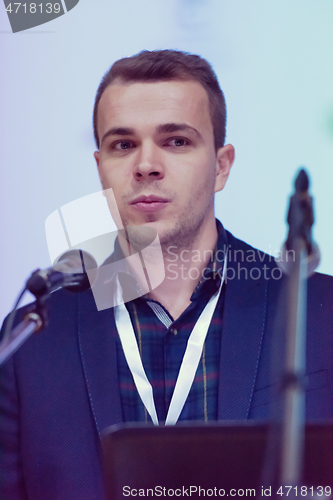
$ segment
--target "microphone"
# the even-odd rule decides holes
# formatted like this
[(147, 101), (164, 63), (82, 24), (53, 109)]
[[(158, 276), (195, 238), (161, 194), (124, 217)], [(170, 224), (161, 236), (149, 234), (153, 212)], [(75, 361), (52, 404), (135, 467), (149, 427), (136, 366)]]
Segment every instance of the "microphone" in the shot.
[[(93, 283), (89, 282), (97, 280), (98, 266), (96, 261), (90, 253), (77, 249), (66, 252), (60, 256), (54, 266), (43, 270), (38, 269), (32, 273), (31, 277), (26, 281), (26, 289), (30, 291), (37, 299), (52, 292), (56, 289), (61, 288), (65, 288), (74, 292), (82, 292), (90, 288)], [(88, 278), (87, 271), (95, 270), (95, 277), (89, 273), (90, 281)]]

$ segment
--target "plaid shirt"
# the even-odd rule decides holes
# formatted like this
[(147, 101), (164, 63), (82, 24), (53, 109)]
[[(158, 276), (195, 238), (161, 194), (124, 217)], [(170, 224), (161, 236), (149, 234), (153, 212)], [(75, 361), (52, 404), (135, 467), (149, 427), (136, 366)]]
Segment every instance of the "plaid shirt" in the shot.
[[(138, 298), (126, 304), (132, 323), (137, 340), (143, 365), (149, 381), (152, 386), (156, 410), (160, 422), (165, 421), (177, 378), (189, 337), (200, 315), (210, 298), (219, 289), (222, 272), (223, 262), (217, 261), (214, 253), (213, 261), (208, 264), (204, 274), (205, 278), (201, 279), (191, 297), (191, 303), (175, 322), (171, 315), (160, 303), (144, 297)], [(221, 337), (224, 296), (224, 286), (222, 290), (205, 341), (202, 354), (190, 392), (180, 415), (179, 421), (190, 420), (199, 420), (203, 421), (216, 420), (217, 416), (217, 402)], [(124, 355), (119, 337), (117, 334), (117, 359), (119, 383), (123, 417), (125, 422), (151, 421), (138, 393)], [(226, 242), (224, 230), (221, 224), (217, 221), (218, 235), (217, 249), (223, 249)]]

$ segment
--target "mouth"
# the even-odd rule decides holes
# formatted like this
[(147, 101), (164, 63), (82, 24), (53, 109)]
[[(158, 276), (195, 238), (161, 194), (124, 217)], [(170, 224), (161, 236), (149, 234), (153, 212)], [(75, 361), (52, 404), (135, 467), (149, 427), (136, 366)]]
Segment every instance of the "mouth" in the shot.
[(145, 196), (143, 195), (136, 198), (129, 203), (136, 210), (143, 212), (152, 212), (160, 210), (166, 207), (166, 206), (170, 201), (168, 199), (153, 195)]

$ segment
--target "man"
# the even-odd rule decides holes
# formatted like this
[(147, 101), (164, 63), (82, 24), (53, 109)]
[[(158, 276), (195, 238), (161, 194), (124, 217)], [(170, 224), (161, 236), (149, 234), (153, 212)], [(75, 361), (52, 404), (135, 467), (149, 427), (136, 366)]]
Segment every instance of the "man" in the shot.
[[(90, 291), (75, 296), (64, 290), (55, 292), (49, 300), (49, 325), (44, 332), (31, 338), (1, 370), (1, 438), (3, 498), (43, 500), (103, 499), (99, 441), (104, 428), (123, 421), (174, 422), (181, 420), (265, 419), (269, 417), (270, 363), (279, 290), (283, 279), (272, 258), (248, 246), (228, 233), (214, 217), (214, 193), (223, 189), (234, 159), (234, 147), (225, 144), (225, 109), (224, 98), (212, 69), (202, 58), (175, 51), (155, 51), (117, 61), (103, 79), (96, 97), (94, 116), (95, 137), (98, 149), (95, 156), (103, 189), (112, 189), (124, 228), (140, 228), (132, 233), (134, 249), (139, 245), (141, 227), (157, 230), (163, 253), (166, 276), (162, 283), (146, 295), (127, 303), (125, 308), (98, 310)], [(333, 285), (331, 277), (315, 275), (309, 280), (308, 359), (309, 390), (307, 396), (307, 418), (328, 418), (332, 416), (331, 306)], [(136, 382), (135, 373), (140, 361), (133, 368), (127, 344), (132, 330), (136, 341), (130, 346), (142, 361), (146, 387), (153, 386), (153, 398), (146, 398)], [(119, 238), (111, 262), (128, 255), (128, 238)], [(194, 348), (195, 363), (186, 363), (186, 354), (195, 331), (199, 333), (199, 347)], [(183, 365), (194, 373), (190, 385), (186, 388), (180, 372)], [(208, 315), (205, 328), (202, 315)], [(179, 383), (183, 388), (179, 394), (176, 390)]]

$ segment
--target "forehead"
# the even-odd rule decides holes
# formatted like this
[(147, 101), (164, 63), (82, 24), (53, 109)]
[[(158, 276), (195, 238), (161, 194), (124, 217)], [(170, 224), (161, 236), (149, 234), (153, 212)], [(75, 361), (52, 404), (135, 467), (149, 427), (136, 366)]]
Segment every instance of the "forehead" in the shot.
[(127, 84), (115, 83), (107, 87), (103, 94), (99, 103), (97, 126), (100, 139), (110, 127), (119, 126), (129, 127), (137, 129), (155, 126), (165, 123), (185, 123), (209, 134), (213, 134), (213, 129), (210, 116), (208, 95), (202, 85), (194, 81), (167, 81), (163, 82), (139, 82)]

